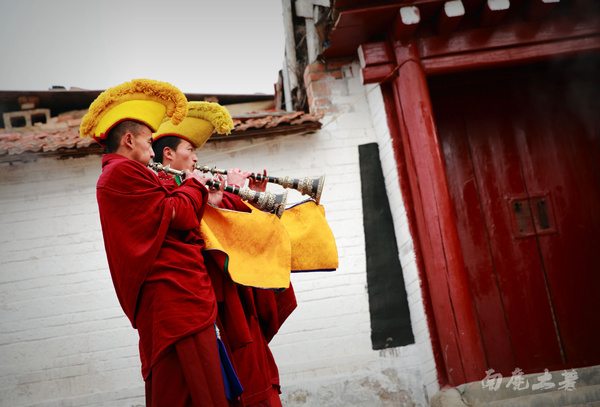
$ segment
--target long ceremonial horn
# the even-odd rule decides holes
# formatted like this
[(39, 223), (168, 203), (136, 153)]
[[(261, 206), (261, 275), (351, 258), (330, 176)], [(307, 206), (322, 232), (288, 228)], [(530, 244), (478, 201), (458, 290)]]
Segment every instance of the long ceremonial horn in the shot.
[[(263, 180), (280, 185), (285, 188), (295, 189), (304, 195), (308, 195), (319, 204), (320, 199), (325, 179), (325, 175), (315, 178), (306, 177), (297, 179), (288, 176), (282, 177), (275, 177), (258, 174), (253, 174), (249, 177), (257, 181), (263, 181)], [(215, 167), (209, 167), (204, 165), (200, 165), (196, 163), (194, 168), (203, 172), (209, 172), (213, 174), (227, 174), (227, 170), (222, 170)]]
[[(275, 194), (267, 191), (263, 192), (254, 191), (247, 188), (241, 188), (230, 185), (225, 185), (224, 191), (237, 195), (242, 199), (256, 204), (260, 210), (267, 211), (274, 214), (280, 219), (284, 212), (288, 194), (288, 190), (281, 194)], [(176, 170), (169, 167), (170, 165), (164, 166), (160, 163), (150, 161), (147, 166), (157, 172), (178, 176), (183, 180), (186, 176), (185, 171)], [(206, 185), (212, 188), (220, 189), (222, 183), (212, 180), (207, 180)]]

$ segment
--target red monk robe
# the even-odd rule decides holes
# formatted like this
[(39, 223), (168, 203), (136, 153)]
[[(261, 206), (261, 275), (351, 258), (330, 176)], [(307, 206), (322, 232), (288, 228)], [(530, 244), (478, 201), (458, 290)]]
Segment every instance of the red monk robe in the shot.
[(206, 188), (194, 179), (187, 180), (176, 190), (170, 191), (162, 185), (156, 174), (142, 164), (117, 154), (105, 154), (102, 160), (103, 171), (97, 183), (97, 197), (106, 253), (117, 296), (125, 313), (140, 336), (140, 354), (144, 380), (148, 379), (153, 367), (166, 355), (175, 343), (202, 331), (211, 330), (217, 315), (217, 305), (211, 281), (206, 271), (201, 251), (203, 247), (198, 231), (199, 223), (207, 197)]
[[(217, 323), (224, 343), (232, 360), (233, 365), (244, 390), (241, 396), (241, 401), (238, 406), (272, 407), (281, 406), (279, 395), (280, 386), (278, 369), (268, 344), (297, 305), (292, 285), (283, 292), (239, 286), (232, 281), (208, 254), (205, 263), (212, 281), (219, 307)], [(221, 207), (226, 209), (250, 212), (250, 210), (237, 195), (224, 192)], [(165, 178), (161, 175), (162, 184), (171, 189), (175, 187), (174, 180)]]

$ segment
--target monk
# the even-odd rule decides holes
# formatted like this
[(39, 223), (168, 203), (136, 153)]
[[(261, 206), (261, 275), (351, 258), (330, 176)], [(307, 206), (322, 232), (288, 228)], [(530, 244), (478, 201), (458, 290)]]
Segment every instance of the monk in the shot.
[[(214, 287), (219, 309), (217, 319), (221, 337), (232, 359), (235, 370), (243, 388), (239, 406), (281, 406), (279, 376), (278, 369), (268, 344), (284, 321), (297, 306), (292, 286), (282, 292), (237, 285), (226, 275), (209, 254), (205, 254), (205, 262)], [(220, 127), (225, 123), (233, 124), (226, 109), (215, 103), (201, 102), (189, 102), (188, 115), (180, 125), (174, 126), (166, 121), (154, 135), (153, 147), (156, 161), (177, 170), (192, 170), (197, 162), (196, 149), (201, 147), (210, 136), (215, 128), (221, 133), (228, 129)], [(249, 212), (249, 208), (238, 196), (222, 191), (221, 208)], [(243, 187), (251, 173), (236, 168), (227, 171), (227, 183)], [(267, 182), (255, 182), (249, 178), (249, 187), (257, 192), (265, 191)], [(177, 189), (175, 178), (160, 174), (164, 186)]]
[(176, 190), (170, 190), (162, 185), (157, 175), (146, 166), (155, 155), (151, 147), (153, 134), (166, 116), (177, 125), (187, 114), (187, 100), (179, 90), (168, 83), (141, 79), (128, 82), (103, 92), (90, 106), (89, 113), (83, 118), (80, 130), (82, 137), (92, 137), (106, 147), (102, 160), (102, 173), (97, 183), (97, 200), (108, 263), (118, 299), (133, 327), (138, 330), (142, 375), (145, 381), (147, 406), (229, 406), (224, 386), (215, 325), (218, 309), (216, 298), (202, 255), (203, 242), (197, 229), (209, 196), (204, 176), (188, 170), (186, 179)]

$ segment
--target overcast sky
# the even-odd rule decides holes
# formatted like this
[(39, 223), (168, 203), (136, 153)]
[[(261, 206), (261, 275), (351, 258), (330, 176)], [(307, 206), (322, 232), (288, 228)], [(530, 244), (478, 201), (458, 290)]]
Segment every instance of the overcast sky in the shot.
[(137, 78), (155, 79), (171, 83), (187, 93), (247, 94), (260, 93), (272, 94), (284, 57), (284, 37), (280, 0), (82, 0), (0, 0), (0, 90), (46, 90), (55, 85), (100, 90)]

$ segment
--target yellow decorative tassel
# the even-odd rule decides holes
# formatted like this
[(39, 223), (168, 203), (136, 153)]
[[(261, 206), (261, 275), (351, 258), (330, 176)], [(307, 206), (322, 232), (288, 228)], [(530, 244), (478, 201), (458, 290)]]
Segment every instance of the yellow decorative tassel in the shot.
[(164, 119), (158, 130), (153, 135), (153, 139), (156, 140), (168, 136), (174, 136), (182, 138), (188, 141), (196, 148), (200, 148), (211, 136), (215, 130), (220, 134), (230, 134), (234, 127), (233, 121), (227, 109), (217, 103), (207, 102), (189, 102), (187, 116), (178, 126), (168, 122), (168, 119)]
[[(166, 107), (166, 116), (170, 118), (173, 124), (178, 124), (182, 122), (186, 115), (187, 111), (187, 100), (184, 94), (178, 89), (169, 83), (146, 79), (136, 79), (106, 90), (90, 105), (89, 112), (83, 117), (80, 129), (80, 133), (81, 137), (105, 137), (105, 133), (116, 123), (103, 124), (101, 131), (97, 131), (97, 128), (102, 121), (103, 117), (114, 108), (122, 103), (130, 101), (146, 101), (160, 103)], [(122, 121), (129, 117), (122, 117)], [(122, 114), (126, 115), (126, 111)]]
[[(189, 101), (188, 106), (187, 117), (205, 120), (211, 123), (212, 125), (219, 134), (230, 134), (234, 128), (234, 124), (231, 116), (227, 109), (217, 103), (209, 102)], [(166, 117), (163, 122), (169, 121)]]
[(193, 117), (203, 119), (211, 122), (219, 134), (229, 134), (234, 127), (233, 121), (227, 109), (217, 103), (207, 102), (189, 102), (188, 107), (188, 117)]

